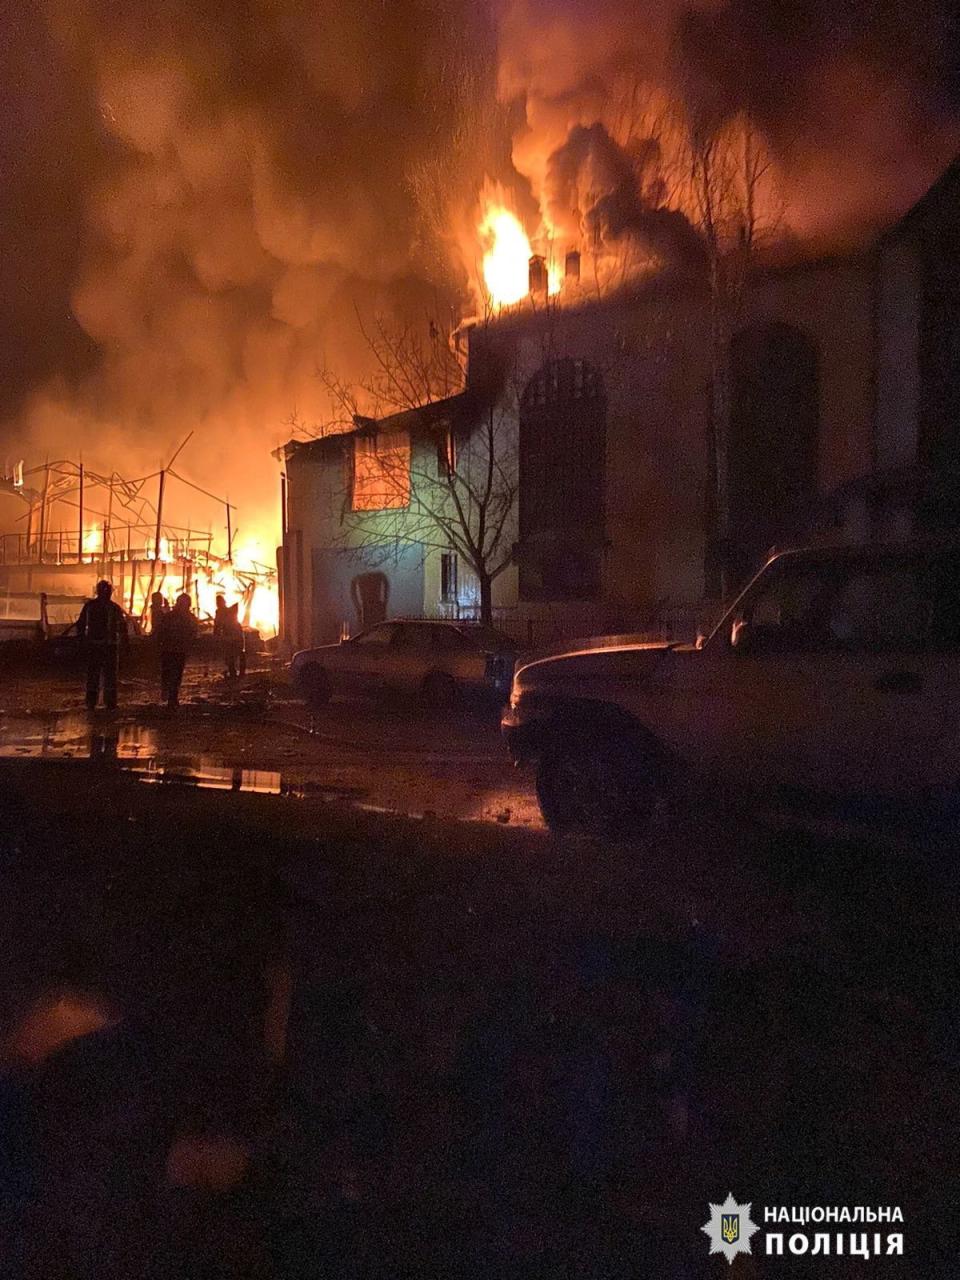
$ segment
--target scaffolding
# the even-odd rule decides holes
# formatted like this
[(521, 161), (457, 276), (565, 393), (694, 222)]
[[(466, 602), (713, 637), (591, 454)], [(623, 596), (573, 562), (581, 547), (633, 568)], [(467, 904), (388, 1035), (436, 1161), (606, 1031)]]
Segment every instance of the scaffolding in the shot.
[[(146, 616), (153, 593), (175, 590), (193, 594), (198, 612), (203, 612), (200, 587), (229, 577), (232, 589), (247, 610), (258, 587), (276, 592), (276, 569), (253, 561), (238, 568), (233, 559), (236, 507), (175, 471), (172, 465), (190, 439), (188, 435), (164, 468), (131, 480), (114, 471), (106, 475), (66, 458), (27, 468), (20, 461), (0, 481), (0, 492), (16, 496), (27, 508), (15, 522), (23, 527), (0, 535), (0, 576), (5, 582), (7, 597), (39, 594), (57, 583), (76, 583), (85, 595), (89, 577), (107, 577), (114, 583), (115, 596), (133, 616)], [(217, 551), (213, 534), (164, 521), (164, 505), (172, 481), (220, 506), (225, 514), (226, 543)]]

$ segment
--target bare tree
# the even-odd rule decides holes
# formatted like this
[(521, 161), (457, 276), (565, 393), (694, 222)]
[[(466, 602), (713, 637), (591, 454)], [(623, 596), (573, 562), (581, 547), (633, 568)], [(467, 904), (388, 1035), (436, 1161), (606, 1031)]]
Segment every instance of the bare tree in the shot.
[(680, 68), (680, 93), (671, 96), (629, 77), (616, 87), (610, 127), (624, 149), (638, 158), (637, 185), (646, 204), (668, 207), (682, 213), (697, 234), (704, 255), (709, 292), (711, 425), (714, 457), (716, 523), (722, 592), (726, 596), (735, 584), (731, 581), (730, 438), (731, 402), (730, 347), (742, 314), (745, 290), (759, 258), (783, 233), (784, 206), (773, 159), (763, 136), (744, 112), (732, 117), (721, 115), (698, 99), (696, 85)]
[(378, 318), (371, 329), (361, 328), (373, 362), (374, 374), (361, 384), (345, 384), (328, 371), (320, 374), (331, 401), (331, 417), (325, 431), (355, 428), (351, 474), (344, 491), (341, 518), (344, 544), (362, 548), (367, 558), (387, 560), (403, 545), (456, 553), (476, 580), (481, 621), (492, 621), (492, 585), (513, 561), (518, 484), (515, 383), (508, 370), (492, 369), (465, 388), (464, 371), (457, 348), (430, 322), (425, 332), (410, 325), (395, 327)]
[(710, 353), (711, 423), (714, 455), (716, 524), (722, 594), (726, 597), (737, 584), (732, 580), (731, 547), (730, 439), (731, 417), (731, 343), (741, 318), (745, 289), (759, 253), (769, 246), (780, 232), (783, 210), (771, 157), (762, 137), (745, 115), (717, 123), (689, 116), (681, 154), (686, 176), (679, 186), (678, 195), (705, 248), (708, 270), (710, 305)]

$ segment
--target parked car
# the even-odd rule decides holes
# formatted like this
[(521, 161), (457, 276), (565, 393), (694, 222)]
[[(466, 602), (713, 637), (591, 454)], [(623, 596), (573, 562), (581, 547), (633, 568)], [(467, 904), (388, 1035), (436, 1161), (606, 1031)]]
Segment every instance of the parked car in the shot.
[(576, 826), (610, 830), (642, 823), (662, 799), (693, 782), (734, 790), (737, 795), (780, 806), (811, 806), (872, 821), (908, 805), (928, 811), (960, 801), (960, 545), (920, 542), (902, 545), (806, 549), (776, 554), (745, 589), (704, 644), (598, 643), (526, 664), (517, 670), (502, 726), (514, 759), (537, 761), (537, 790), (544, 818), (555, 830)]
[(314, 706), (326, 702), (334, 692), (380, 693), (385, 692), (417, 693), (429, 704), (439, 707), (451, 706), (462, 693), (488, 693), (504, 701), (510, 685), (516, 654), (515, 643), (492, 627), (463, 623), (398, 619), (380, 623), (339, 644), (304, 650), (294, 655), (291, 664), (291, 680), (305, 699)]

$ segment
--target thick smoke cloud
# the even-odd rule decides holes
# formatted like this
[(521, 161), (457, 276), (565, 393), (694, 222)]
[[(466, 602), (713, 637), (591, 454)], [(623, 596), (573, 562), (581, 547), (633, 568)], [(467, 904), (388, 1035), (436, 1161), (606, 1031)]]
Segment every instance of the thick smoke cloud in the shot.
[(458, 122), (451, 103), (464, 56), (486, 68), (493, 101), (494, 36), (483, 6), (417, 0), (393, 7), (354, 0), (309, 5), (300, 0), (162, 0), (157, 8), (131, 0), (54, 0), (13, 20), (5, 50), (2, 155), (6, 166), (2, 215), (3, 415), (7, 461), (25, 450), (33, 460), (79, 453), (125, 472), (154, 469), (188, 431), (196, 431), (181, 465), (212, 487), (275, 518), (277, 485), (267, 450), (285, 438), (290, 414), (315, 422), (326, 411), (316, 367), (329, 365), (348, 378), (363, 371), (356, 314), (441, 315), (456, 307), (456, 273), (444, 274), (408, 178), (419, 164), (443, 153)]
[(791, 222), (803, 235), (855, 238), (899, 213), (924, 190), (960, 147), (960, 16), (952, 0), (734, 0), (691, 4), (686, 0), (503, 0), (500, 93), (524, 101), (526, 122), (514, 141), (514, 161), (538, 191), (544, 187), (548, 157), (563, 145), (572, 127), (602, 121), (616, 139), (634, 101), (637, 83), (650, 95), (676, 95), (711, 120), (746, 112), (763, 131), (779, 159)]
[(0, 407), (5, 459), (84, 454), (91, 463), (124, 471), (151, 470), (193, 429), (183, 466), (241, 504), (241, 518), (276, 525), (275, 479), (266, 451), (283, 439), (291, 412), (311, 421), (324, 415), (317, 365), (349, 378), (365, 371), (355, 317), (378, 311), (443, 321), (456, 312), (466, 277), (453, 245), (485, 172), (512, 188), (524, 209), (543, 198), (560, 224), (571, 212), (571, 191), (593, 174), (592, 224), (602, 236), (643, 238), (657, 257), (683, 251), (676, 219), (654, 218), (656, 192), (631, 189), (618, 166), (638, 83), (652, 94), (679, 91), (716, 116), (748, 110), (778, 149), (798, 229), (819, 233), (856, 228), (898, 212), (922, 191), (960, 143), (956, 15), (950, 0), (731, 0), (692, 7), (677, 0), (411, 0), (391, 5), (325, 0), (44, 0), (6, 7), (0, 53)]
[(663, 192), (646, 193), (638, 178), (643, 170), (643, 156), (629, 153), (615, 142), (599, 122), (590, 126), (574, 125), (565, 143), (550, 155), (544, 185), (544, 212), (563, 241), (577, 244), (581, 230), (591, 243), (616, 244), (629, 237), (646, 258), (664, 267), (696, 268), (705, 266), (702, 244), (684, 215), (659, 203)]

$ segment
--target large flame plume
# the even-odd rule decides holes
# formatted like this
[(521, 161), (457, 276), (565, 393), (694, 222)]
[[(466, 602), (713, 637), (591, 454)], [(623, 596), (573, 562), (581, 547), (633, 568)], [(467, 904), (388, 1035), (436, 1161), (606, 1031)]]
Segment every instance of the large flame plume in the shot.
[(528, 292), (528, 269), (531, 252), (530, 242), (518, 218), (506, 207), (491, 204), (484, 213), (478, 228), (482, 244), (486, 246), (483, 256), (483, 278), (490, 300), (495, 307), (518, 303)]

